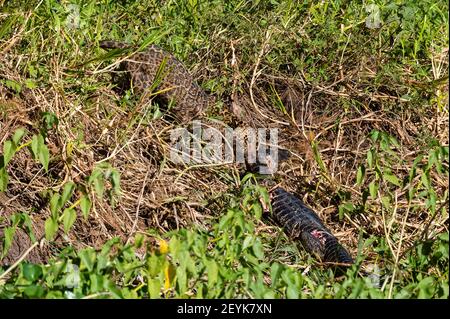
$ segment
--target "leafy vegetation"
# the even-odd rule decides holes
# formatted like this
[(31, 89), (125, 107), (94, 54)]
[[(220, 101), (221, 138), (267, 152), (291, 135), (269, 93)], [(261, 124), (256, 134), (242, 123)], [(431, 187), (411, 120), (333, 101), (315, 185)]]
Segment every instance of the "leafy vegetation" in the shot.
[[(133, 244), (123, 245), (118, 238), (110, 239), (99, 252), (89, 247), (77, 252), (69, 247), (61, 253), (61, 257), (53, 260), (46, 266), (22, 263), (16, 276), (2, 285), (1, 297), (90, 298), (104, 297), (123, 298), (151, 298), (168, 297), (225, 298), (250, 297), (258, 298), (301, 297), (328, 298), (336, 297), (365, 298), (386, 298), (387, 289), (383, 294), (373, 279), (382, 280), (384, 278), (362, 278), (357, 276), (357, 265), (347, 271), (345, 279), (341, 281), (334, 280), (332, 272), (315, 271), (307, 275), (278, 262), (268, 262), (263, 243), (259, 235), (255, 234), (255, 224), (252, 220), (256, 197), (241, 210), (235, 207), (229, 209), (210, 232), (185, 229), (164, 235), (167, 240), (152, 232), (136, 235)], [(412, 271), (395, 290), (393, 296), (397, 298), (448, 296), (445, 283), (448, 278), (444, 273), (437, 277), (424, 275), (431, 266), (445, 269), (448, 258), (448, 234), (441, 234), (437, 240), (419, 245), (414, 252), (408, 253), (405, 270)], [(324, 274), (329, 274), (327, 280), (335, 281), (332, 285), (324, 283), (318, 286), (315, 280), (324, 280)], [(257, 193), (261, 189), (249, 186), (244, 196)], [(146, 246), (146, 258), (140, 258), (137, 250)], [(146, 241), (145, 237), (153, 237), (158, 242), (157, 246)], [(264, 280), (268, 274), (270, 281)]]
[[(0, 1), (0, 169), (0, 298), (448, 298), (449, 247), (448, 224), (448, 1), (324, 1), (320, 2), (278, 1), (170, 1), (76, 1), (13, 1)], [(317, 262), (270, 223), (268, 190), (254, 174), (243, 174), (238, 168), (201, 165), (181, 168), (169, 162), (167, 131), (176, 125), (168, 120), (163, 105), (144, 106), (131, 88), (122, 92), (110, 77), (116, 61), (123, 55), (120, 51), (105, 52), (97, 47), (100, 40), (114, 39), (142, 46), (156, 43), (184, 61), (202, 86), (221, 100), (207, 116), (230, 122), (230, 112), (243, 123), (264, 126), (280, 124), (280, 139), (291, 152), (291, 159), (274, 178), (314, 208), (353, 255), (356, 263), (341, 272)]]

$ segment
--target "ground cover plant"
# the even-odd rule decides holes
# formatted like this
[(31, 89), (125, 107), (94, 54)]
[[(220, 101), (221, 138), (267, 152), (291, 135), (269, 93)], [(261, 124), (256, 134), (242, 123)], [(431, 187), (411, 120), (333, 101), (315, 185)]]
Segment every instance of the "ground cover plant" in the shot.
[[(175, 1), (51, 0), (31, 1), (0, 1), (0, 298), (448, 298), (448, 163), (448, 1), (325, 1), (317, 2), (283, 1), (191, 0)], [(268, 186), (256, 175), (236, 165), (179, 165), (170, 160), (170, 129), (177, 127), (165, 105), (155, 101), (148, 105), (130, 88), (122, 88), (115, 80), (121, 52), (101, 50), (99, 40), (117, 40), (144, 47), (155, 43), (182, 60), (202, 88), (218, 98), (215, 106), (208, 111), (207, 118), (259, 127), (279, 127), (279, 143), (291, 153), (289, 159), (281, 164), (273, 180), (295, 194), (314, 209), (356, 260), (354, 265), (340, 273), (314, 259), (270, 220)]]

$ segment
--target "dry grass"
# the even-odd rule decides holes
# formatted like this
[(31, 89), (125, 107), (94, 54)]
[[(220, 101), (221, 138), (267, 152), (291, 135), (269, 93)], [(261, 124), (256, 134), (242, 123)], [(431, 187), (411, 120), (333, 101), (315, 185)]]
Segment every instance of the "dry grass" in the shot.
[[(341, 59), (336, 65), (339, 76), (328, 83), (319, 85), (307, 81), (306, 77), (273, 70), (263, 63), (270, 51), (271, 31), (261, 37), (255, 58), (249, 62), (240, 57), (241, 42), (223, 43), (214, 33), (211, 38), (225, 54), (212, 50), (203, 52), (193, 72), (201, 82), (222, 72), (230, 75), (228, 91), (219, 92), (224, 108), (211, 109), (209, 114), (231, 126), (278, 127), (281, 146), (289, 150), (292, 157), (281, 165), (276, 178), (280, 185), (297, 194), (314, 209), (353, 256), (357, 255), (359, 238), (384, 237), (396, 263), (418, 241), (448, 231), (448, 214), (430, 214), (423, 199), (407, 200), (408, 188), (392, 188), (392, 209), (385, 209), (382, 203), (384, 189), (379, 191), (378, 198), (369, 198), (362, 212), (343, 213), (343, 219), (338, 218), (338, 206), (347, 201), (361, 203), (363, 187), (355, 183), (358, 167), (365, 162), (372, 145), (367, 135), (374, 130), (386, 132), (395, 137), (400, 144), (394, 150), (399, 160), (390, 167), (400, 179), (409, 175), (415, 158), (422, 153), (426, 145), (426, 136), (430, 136), (443, 146), (448, 146), (448, 103), (430, 105), (429, 109), (414, 109), (409, 100), (383, 86), (377, 91), (368, 91), (366, 83), (375, 77), (379, 61), (360, 61), (351, 64), (352, 56)], [(59, 118), (59, 126), (50, 132), (46, 141), (51, 153), (50, 169), (46, 174), (26, 149), (21, 149), (8, 166), (9, 182), (8, 189), (0, 199), (0, 216), (7, 217), (18, 211), (29, 212), (38, 238), (44, 235), (43, 223), (50, 214), (48, 191), (58, 192), (68, 180), (87, 187), (87, 180), (96, 165), (106, 162), (119, 171), (121, 178), (121, 193), (114, 203), (106, 198), (101, 199), (91, 191), (92, 210), (88, 220), (78, 219), (68, 236), (61, 231), (56, 241), (36, 247), (28, 258), (40, 263), (59, 249), (68, 245), (78, 248), (88, 246), (99, 247), (109, 239), (118, 236), (127, 242), (137, 233), (154, 227), (163, 233), (169, 230), (190, 227), (195, 223), (207, 228), (224, 210), (240, 186), (239, 177), (243, 168), (231, 165), (200, 165), (185, 167), (170, 162), (170, 130), (177, 126), (168, 116), (152, 120), (152, 109), (136, 100), (124, 104), (121, 96), (112, 89), (108, 73), (96, 73), (94, 64), (74, 77), (56, 54), (51, 60), (49, 85), (32, 89), (25, 89), (19, 94), (4, 86), (0, 86), (0, 146), (12, 135), (17, 128), (24, 127), (31, 133), (37, 133), (41, 126), (41, 112), (51, 112)], [(18, 28), (10, 39), (0, 45), (0, 68), (3, 79), (24, 83), (26, 78), (15, 68), (26, 56), (15, 53), (15, 48), (26, 35), (23, 28)], [(78, 82), (89, 76), (100, 84), (93, 94), (81, 95), (64, 87), (64, 79), (72, 77)], [(438, 52), (433, 58), (434, 81), (447, 76), (448, 52)], [(31, 241), (23, 234), (17, 237), (17, 243), (2, 263), (13, 263), (22, 252), (31, 246)], [(448, 179), (432, 171), (430, 176), (437, 198), (446, 198)], [(433, 94), (442, 101), (448, 101), (448, 87), (446, 82), (433, 87)], [(260, 224), (258, 231), (272, 237), (279, 236), (275, 228)], [(377, 253), (365, 246), (363, 253), (368, 264), (378, 259)], [(436, 203), (439, 211), (449, 209), (447, 200)], [(424, 83), (411, 83), (412, 88)]]

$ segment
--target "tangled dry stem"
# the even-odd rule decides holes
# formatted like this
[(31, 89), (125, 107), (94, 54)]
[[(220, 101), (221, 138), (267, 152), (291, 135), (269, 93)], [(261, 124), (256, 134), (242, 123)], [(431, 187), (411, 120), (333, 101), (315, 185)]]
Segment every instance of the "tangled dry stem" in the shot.
[[(164, 231), (198, 224), (208, 228), (210, 220), (218, 216), (227, 205), (224, 195), (235, 190), (239, 185), (237, 168), (232, 166), (199, 165), (188, 168), (173, 164), (169, 158), (170, 143), (169, 132), (176, 125), (164, 118), (152, 120), (149, 106), (135, 101), (133, 109), (126, 111), (119, 96), (107, 86), (103, 86), (85, 100), (80, 101), (76, 94), (65, 92), (56, 84), (65, 74), (55, 59), (53, 78), (55, 85), (24, 91), (20, 94), (15, 94), (5, 87), (0, 87), (0, 103), (2, 112), (0, 120), (0, 144), (10, 137), (18, 127), (24, 127), (31, 133), (38, 132), (41, 112), (53, 112), (59, 119), (58, 129), (50, 131), (46, 141), (51, 153), (51, 162), (48, 174), (32, 159), (28, 150), (22, 149), (13, 159), (8, 167), (10, 178), (8, 189), (0, 201), (1, 216), (8, 216), (19, 211), (30, 213), (37, 237), (43, 236), (43, 223), (50, 214), (48, 207), (48, 190), (59, 191), (68, 180), (85, 185), (95, 166), (106, 161), (119, 171), (121, 176), (121, 195), (114, 205), (106, 198), (100, 198), (92, 192), (93, 205), (89, 220), (78, 219), (73, 230), (66, 236), (62, 235), (35, 253), (31, 252), (27, 258), (33, 261), (44, 261), (60, 247), (71, 245), (77, 248), (88, 246), (100, 247), (106, 240), (116, 236), (128, 241), (137, 232), (143, 232), (150, 227)], [(315, 210), (342, 243), (355, 256), (358, 244), (358, 235), (384, 235), (397, 263), (404, 252), (427, 231), (428, 238), (447, 230), (445, 217), (428, 215), (422, 201), (410, 203), (404, 199), (406, 190), (396, 189), (393, 213), (384, 211), (381, 198), (370, 200), (369, 210), (358, 214), (344, 214), (344, 219), (339, 221), (335, 194), (340, 191), (347, 192), (354, 200), (362, 197), (361, 189), (355, 185), (357, 167), (364, 161), (371, 144), (367, 137), (373, 129), (388, 132), (397, 138), (401, 147), (395, 151), (401, 160), (393, 169), (401, 175), (408, 174), (414, 159), (420, 152), (417, 141), (426, 128), (442, 145), (448, 145), (448, 107), (442, 110), (436, 109), (426, 116), (420, 117), (420, 126), (412, 110), (394, 114), (388, 107), (398, 103), (406, 110), (406, 100), (380, 92), (366, 93), (353, 78), (362, 74), (357, 70), (347, 69), (347, 75), (329, 85), (317, 87), (301, 79), (259, 68), (266, 52), (266, 41), (253, 67), (253, 77), (242, 86), (240, 94), (233, 90), (231, 114), (238, 109), (240, 121), (254, 127), (280, 127), (280, 145), (291, 152), (291, 159), (281, 165), (278, 175), (282, 186), (296, 193)], [(11, 264), (33, 244), (20, 230), (16, 245), (2, 262)], [(14, 56), (3, 55), (1, 61), (3, 77), (22, 84), (24, 79), (14, 68)], [(448, 190), (448, 181), (432, 175), (436, 190), (441, 194)], [(343, 112), (341, 100), (350, 97), (359, 101), (362, 108), (349, 108)], [(277, 109), (269, 88), (275, 88), (285, 110)], [(311, 143), (317, 143), (324, 170), (318, 165)], [(247, 66), (236, 66), (236, 51), (231, 46), (235, 73)], [(268, 235), (277, 236), (274, 228), (260, 225)], [(412, 204), (420, 208), (412, 214), (410, 209)], [(101, 81), (106, 75), (100, 73), (94, 75)], [(367, 249), (366, 255), (375, 257), (375, 253)], [(365, 65), (365, 73), (375, 72)], [(393, 234), (399, 232), (401, 237), (393, 239)]]

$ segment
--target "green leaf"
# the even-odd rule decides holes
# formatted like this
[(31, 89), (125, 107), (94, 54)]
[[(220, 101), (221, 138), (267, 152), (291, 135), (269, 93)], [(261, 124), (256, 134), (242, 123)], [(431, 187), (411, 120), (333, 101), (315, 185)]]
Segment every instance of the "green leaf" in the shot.
[(433, 296), (434, 292), (434, 278), (432, 277), (427, 277), (423, 279), (422, 279), (417, 286), (419, 290), (418, 298), (421, 299), (429, 299)]
[(433, 149), (429, 151), (428, 158), (428, 164), (426, 168), (426, 170), (427, 170), (431, 169), (434, 164), (435, 166), (438, 161), (438, 154), (436, 154), (435, 149), (434, 151)]
[(153, 114), (152, 119), (155, 120), (160, 118), (164, 115), (163, 114), (160, 110), (159, 106), (155, 105)]
[(278, 263), (273, 263), (271, 267), (271, 283), (272, 287), (276, 287), (278, 280), (280, 277), (282, 269), (281, 265)]
[(423, 155), (419, 155), (413, 162), (411, 170), (410, 170), (408, 182), (411, 183), (415, 176), (416, 176), (416, 172), (417, 166), (421, 161), (423, 159)]
[(270, 205), (270, 197), (268, 191), (265, 187), (259, 186), (258, 185), (258, 189), (260, 196), (263, 200), (266, 205)]
[(99, 177), (93, 180), (94, 188), (96, 192), (100, 199), (101, 198), (103, 197), (104, 189), (104, 182), (101, 176), (99, 176)]
[(377, 185), (376, 181), (372, 181), (369, 185), (369, 189), (370, 197), (371, 195), (372, 199), (376, 199), (377, 197), (378, 187), (378, 183)]
[(95, 179), (100, 178), (101, 178), (102, 174), (103, 174), (100, 168), (96, 167), (95, 167), (92, 172), (88, 179), (88, 183), (91, 184), (93, 183)]
[(18, 213), (14, 214), (10, 217), (10, 219), (12, 223), (12, 227), (17, 227), (22, 221), (22, 214)]
[(41, 298), (44, 296), (45, 292), (44, 288), (42, 286), (38, 285), (29, 285), (24, 289), (24, 293), (27, 297), (32, 298)]
[(374, 143), (378, 140), (380, 133), (380, 132), (376, 130), (372, 130), (369, 135), (369, 136), (373, 143), (374, 141)]
[(392, 173), (384, 172), (383, 175), (383, 179), (397, 186), (401, 186), (401, 184), (398, 178), (394, 175)]
[(54, 193), (51, 197), (50, 202), (50, 209), (52, 216), (52, 218), (56, 220), (58, 217), (58, 213), (61, 208), (62, 208), (60, 199), (60, 195), (58, 193)]
[(262, 208), (260, 204), (258, 203), (254, 203), (252, 206), (253, 213), (256, 219), (261, 219), (262, 215)]
[(437, 159), (435, 164), (436, 168), (436, 171), (440, 174), (444, 173), (443, 172), (442, 160), (445, 158), (440, 158), (441, 156), (441, 151), (439, 147), (439, 149), (435, 149), (434, 152), (433, 152), (436, 158)]
[(242, 201), (242, 207), (243, 207), (247, 208), (248, 206), (249, 201), (252, 199), (252, 195), (250, 193), (246, 193), (243, 198)]
[(400, 145), (396, 138), (393, 136), (389, 135), (389, 138), (388, 136), (390, 144), (394, 145), (395, 147), (400, 148)]
[(42, 268), (38, 265), (28, 263), (24, 263), (22, 267), (22, 273), (25, 279), (26, 279), (31, 282), (35, 282), (37, 280), (41, 277), (43, 273)]
[(208, 280), (208, 286), (210, 287), (217, 282), (218, 278), (218, 267), (217, 263), (213, 260), (209, 260), (206, 264), (207, 268)]
[(81, 250), (78, 254), (81, 260), (80, 266), (80, 270), (84, 269), (85, 267), (90, 273), (94, 268), (94, 266), (96, 258), (96, 254), (94, 249), (90, 248), (86, 248), (86, 249)]
[(156, 279), (149, 279), (148, 282), (148, 289), (150, 294), (150, 298), (154, 299), (155, 298), (160, 298), (161, 284), (160, 280)]
[(291, 285), (289, 285), (286, 292), (288, 300), (289, 299), (297, 299), (299, 298), (299, 294), (298, 290), (295, 286)]
[(446, 242), (447, 244), (449, 241), (449, 233), (443, 233), (439, 235), (438, 238), (442, 241)]
[(57, 220), (55, 220), (52, 218), (48, 218), (45, 223), (45, 236), (48, 241), (54, 240), (53, 239), (58, 229), (58, 225)]
[(264, 253), (262, 244), (260, 240), (258, 239), (256, 239), (255, 242), (252, 247), (253, 252), (256, 257), (261, 260), (264, 258)]
[(372, 169), (374, 166), (374, 150), (370, 149), (367, 154), (367, 162), (370, 169)]
[(3, 168), (0, 168), (0, 192), (4, 192), (6, 191), (9, 179), (9, 177), (8, 175), (5, 167), (1, 167)]
[(223, 230), (228, 226), (235, 214), (235, 211), (232, 209), (228, 209), (227, 214), (221, 218), (219, 222), (218, 227), (219, 230)]
[(189, 254), (187, 254), (185, 262), (187, 270), (195, 276), (197, 273), (197, 269), (194, 261)]
[(108, 255), (112, 248), (118, 244), (119, 242), (120, 244), (120, 238), (118, 237), (114, 237), (106, 242), (103, 246), (100, 254), (105, 256)]
[(179, 289), (179, 294), (182, 295), (186, 292), (187, 288), (187, 278), (186, 269), (183, 267), (177, 267), (176, 271), (176, 275)]
[(383, 138), (380, 142), (380, 146), (381, 150), (385, 151), (383, 152), (391, 153), (391, 151), (392, 151), (390, 147), (389, 140), (385, 138)]
[(436, 204), (437, 198), (436, 194), (432, 188), (429, 191), (429, 197), (426, 201), (426, 207), (430, 209), (431, 214), (434, 215), (436, 211)]
[(357, 176), (356, 181), (357, 185), (361, 185), (363, 182), (365, 174), (365, 169), (364, 165), (359, 165), (357, 172)]
[(45, 145), (43, 136), (39, 134), (40, 135), (34, 135), (32, 139), (31, 146), (31, 148), (34, 158), (39, 160), (39, 162), (43, 165), (46, 172), (48, 171), (49, 157), (49, 152), (47, 146)]
[(120, 175), (117, 170), (113, 169), (111, 173), (111, 182), (113, 189), (113, 190), (116, 194), (120, 194)]
[(26, 227), (27, 233), (28, 234), (30, 238), (33, 243), (36, 242), (36, 239), (33, 232), (32, 222), (30, 217), (28, 214), (24, 213), (22, 215), (23, 219), (23, 223)]
[(65, 209), (63, 214), (62, 217), (64, 228), (65, 232), (68, 233), (68, 232), (74, 223), (76, 219), (76, 211), (72, 208), (67, 208), (69, 209)]
[(354, 209), (356, 208), (354, 204), (350, 202), (346, 202), (344, 203), (339, 205), (338, 209), (339, 213), (339, 217), (341, 220), (344, 216), (344, 213), (347, 212), (351, 213), (356, 210)]
[(120, 290), (121, 289), (118, 289), (114, 282), (108, 279), (104, 280), (104, 287), (107, 291), (111, 292), (113, 297), (116, 298), (122, 298), (122, 294)]
[(43, 112), (42, 117), (45, 124), (46, 131), (47, 130), (49, 130), (53, 128), (53, 127), (57, 127), (59, 123), (59, 121), (57, 117), (54, 113), (47, 112)]
[(244, 240), (242, 246), (242, 250), (244, 250), (249, 247), (250, 247), (251, 244), (254, 238), (253, 236), (247, 236)]
[(429, 189), (431, 188), (431, 184), (429, 171), (424, 171), (426, 172), (423, 172), (421, 176), (421, 180), (424, 185), (427, 189)]
[(382, 196), (381, 199), (382, 203), (385, 208), (385, 209), (389, 210), (391, 207), (391, 201), (390, 197), (386, 196)]
[(16, 229), (16, 227), (7, 227), (4, 229), (3, 236), (3, 243), (2, 258), (7, 255), (8, 252), (11, 246)]
[(7, 87), (13, 90), (17, 93), (20, 93), (22, 91), (22, 87), (21, 87), (20, 83), (13, 80), (5, 80), (3, 81), (2, 81)]
[(29, 89), (33, 89), (37, 87), (37, 85), (35, 81), (31, 79), (26, 79), (25, 82), (25, 86)]
[(90, 287), (93, 293), (99, 292), (103, 290), (104, 283), (103, 278), (103, 276), (91, 273), (89, 276), (90, 283), (91, 283)]
[(81, 198), (80, 203), (80, 207), (84, 218), (86, 219), (88, 218), (92, 203), (88, 196), (89, 195), (83, 195)]
[(40, 146), (40, 140), (38, 136), (39, 135), (33, 135), (31, 143), (31, 150), (34, 158), (37, 159), (38, 157)]
[(43, 166), (46, 172), (48, 172), (49, 158), (49, 152), (48, 147), (44, 144), (43, 144), (40, 149), (39, 154), (39, 160), (40, 162)]
[(313, 156), (318, 165), (323, 173), (329, 175), (326, 173), (328, 173), (327, 169), (321, 157), (321, 155), (316, 142), (312, 141), (311, 144), (313, 152)]
[(241, 180), (241, 184), (245, 184), (245, 182), (247, 182), (250, 178), (254, 178), (254, 174), (252, 173), (247, 173)]
[(139, 233), (138, 232), (135, 236), (134, 245), (134, 247), (138, 248), (142, 247), (145, 238), (143, 234)]
[(17, 148), (16, 144), (9, 140), (4, 141), (3, 150), (4, 165), (6, 168), (6, 166), (9, 162), (15, 153)]
[(60, 200), (60, 204), (58, 205), (62, 208), (67, 202), (71, 197), (75, 188), (75, 184), (73, 182), (69, 181), (64, 186), (62, 194)]
[(414, 187), (410, 187), (408, 190), (407, 196), (408, 202), (411, 202), (413, 200), (416, 193), (416, 188)]
[(105, 268), (110, 264), (109, 257), (108, 255), (113, 246), (117, 244), (119, 242), (119, 238), (115, 237), (107, 242), (107, 243), (103, 245), (101, 252), (97, 255), (97, 267), (96, 267), (98, 272)]

